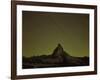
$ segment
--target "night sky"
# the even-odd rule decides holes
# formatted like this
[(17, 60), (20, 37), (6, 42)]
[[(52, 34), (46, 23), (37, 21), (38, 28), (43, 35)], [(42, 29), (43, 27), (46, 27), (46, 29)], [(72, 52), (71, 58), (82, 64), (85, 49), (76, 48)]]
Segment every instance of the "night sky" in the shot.
[(32, 56), (45, 55), (52, 54), (54, 49), (56, 48), (59, 43), (62, 45), (64, 50), (68, 53), (73, 56), (83, 57), (84, 56), (89, 56), (89, 15), (87, 14), (80, 14), (70, 13), (72, 14), (64, 13), (60, 13), (42, 12), (37, 12), (27, 11), (23, 11), (22, 31), (22, 52), (23, 56), (29, 57)]

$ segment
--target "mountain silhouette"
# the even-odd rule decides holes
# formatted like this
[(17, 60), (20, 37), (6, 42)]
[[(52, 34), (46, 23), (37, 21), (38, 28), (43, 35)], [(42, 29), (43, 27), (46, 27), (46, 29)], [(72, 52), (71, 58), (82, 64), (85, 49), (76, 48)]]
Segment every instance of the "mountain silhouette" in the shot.
[(22, 68), (26, 69), (27, 68), (38, 68), (53, 67), (63, 67), (78, 66), (88, 66), (89, 64), (89, 57), (75, 57), (71, 56), (66, 52), (64, 50), (62, 46), (60, 45), (62, 44), (58, 44), (57, 47), (56, 47), (51, 55), (45, 55), (37, 56), (33, 56), (29, 58), (26, 58), (24, 55), (22, 59), (23, 59), (22, 62), (23, 60), (22, 65), (23, 63)]

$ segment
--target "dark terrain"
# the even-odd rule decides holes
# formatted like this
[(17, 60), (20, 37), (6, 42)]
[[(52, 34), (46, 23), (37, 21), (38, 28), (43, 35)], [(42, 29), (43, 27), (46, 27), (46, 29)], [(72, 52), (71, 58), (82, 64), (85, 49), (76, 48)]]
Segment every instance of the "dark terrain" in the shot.
[(71, 56), (66, 52), (64, 51), (62, 46), (59, 44), (58, 45), (51, 55), (45, 55), (37, 56), (33, 56), (29, 58), (27, 58), (23, 56), (22, 60), (23, 58), (22, 62), (23, 60), (22, 64), (22, 68), (24, 69), (33, 68), (40, 68), (55, 67), (64, 67), (79, 66), (88, 66), (89, 64), (89, 57), (75, 57)]

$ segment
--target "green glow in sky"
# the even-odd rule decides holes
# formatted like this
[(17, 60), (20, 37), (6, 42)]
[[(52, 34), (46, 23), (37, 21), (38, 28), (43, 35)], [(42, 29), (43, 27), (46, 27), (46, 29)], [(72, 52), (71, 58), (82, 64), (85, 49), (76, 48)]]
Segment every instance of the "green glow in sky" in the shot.
[(29, 57), (35, 55), (35, 56), (40, 55), (45, 55), (52, 54), (53, 50), (55, 49), (59, 42), (61, 44), (66, 52), (73, 56), (89, 56), (89, 15), (87, 14), (78, 14), (58, 13), (36, 12), (27, 11), (23, 11), (23, 22), (22, 29), (23, 27), (22, 36), (22, 50), (23, 56)]

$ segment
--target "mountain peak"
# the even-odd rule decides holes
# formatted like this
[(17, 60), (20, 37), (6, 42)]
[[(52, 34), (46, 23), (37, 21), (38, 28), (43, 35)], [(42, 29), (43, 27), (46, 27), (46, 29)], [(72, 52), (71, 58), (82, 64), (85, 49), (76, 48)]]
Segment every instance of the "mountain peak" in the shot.
[(57, 47), (62, 48), (61, 44), (59, 43)]
[(64, 51), (62, 46), (60, 45), (62, 44), (58, 44), (53, 53), (54, 56), (61, 56), (62, 55)]

